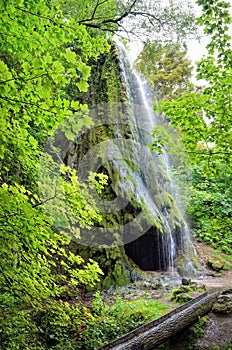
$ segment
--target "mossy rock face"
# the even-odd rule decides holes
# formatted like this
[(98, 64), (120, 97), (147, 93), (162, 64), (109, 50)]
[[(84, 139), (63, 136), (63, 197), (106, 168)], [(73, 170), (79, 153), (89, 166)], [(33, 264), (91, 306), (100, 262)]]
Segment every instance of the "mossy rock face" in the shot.
[(218, 296), (217, 301), (213, 306), (212, 309), (213, 312), (217, 314), (230, 315), (232, 314), (232, 295), (230, 290), (226, 291), (225, 291), (220, 295)]
[(231, 316), (232, 312), (232, 302), (225, 304), (223, 304), (217, 303), (213, 305), (212, 310), (215, 314), (220, 314), (225, 315), (230, 314)]
[[(103, 241), (107, 242), (108, 248), (85, 248), (83, 253), (98, 262), (104, 273), (101, 284), (106, 289), (113, 285), (122, 285), (128, 283), (130, 278), (127, 270), (133, 270), (125, 253), (127, 243), (138, 240), (142, 236), (149, 235), (149, 244), (153, 261), (154, 252), (151, 241), (153, 241), (157, 251), (156, 255), (163, 262), (160, 264), (156, 263), (153, 269), (162, 270), (167, 268), (168, 253), (161, 247), (169, 241), (165, 238), (172, 232), (177, 250), (181, 247), (182, 242), (180, 237), (181, 229), (184, 223), (183, 218), (172, 196), (169, 192), (171, 180), (167, 172), (167, 166), (162, 156), (152, 155), (147, 146), (150, 141), (150, 132), (146, 129), (145, 124), (150, 122), (150, 118), (146, 119), (146, 113), (145, 108), (141, 108), (134, 103), (133, 109), (129, 107), (126, 82), (122, 73), (122, 69), (116, 47), (113, 44), (111, 50), (107, 53), (101, 55), (97, 61), (90, 62), (91, 68), (91, 75), (89, 81), (89, 88), (87, 93), (79, 93), (70, 85), (67, 92), (75, 100), (89, 104), (89, 115), (95, 123), (91, 128), (79, 133), (74, 141), (69, 143), (69, 147), (64, 143), (66, 150), (62, 150), (62, 158), (65, 163), (78, 170), (81, 163), (81, 169), (88, 169), (95, 172), (103, 173), (108, 176), (108, 183), (99, 196), (101, 201), (110, 206), (110, 210), (104, 210), (105, 206), (100, 207), (102, 218), (100, 225)], [(85, 234), (86, 236), (98, 240), (98, 225)], [(138, 251), (139, 259), (141, 255), (141, 247), (139, 244)], [(142, 119), (141, 126), (137, 119)], [(81, 237), (85, 236), (82, 229)], [(127, 203), (122, 207), (121, 203)], [(133, 255), (132, 259), (137, 263)]]
[(118, 260), (112, 268), (112, 270), (106, 277), (103, 281), (102, 285), (103, 289), (108, 289), (112, 286), (122, 286), (127, 284), (130, 282), (130, 278), (126, 271), (125, 266), (122, 262), (123, 261)]
[(179, 275), (185, 277), (189, 277), (198, 276), (198, 275), (202, 269), (202, 268), (199, 261), (197, 259), (193, 252), (194, 250), (187, 255), (186, 254), (183, 250), (180, 250), (176, 259), (175, 260), (175, 266)]
[[(171, 230), (178, 236), (183, 219), (176, 205), (173, 197), (167, 191), (170, 181), (164, 160), (160, 157), (156, 157), (144, 159), (150, 135), (143, 125), (138, 125), (135, 115), (146, 115), (145, 108), (135, 105), (132, 110), (128, 108), (127, 88), (116, 46), (112, 44), (110, 51), (100, 56), (98, 60), (91, 62), (91, 75), (89, 81), (89, 88), (87, 94), (79, 94), (78, 99), (84, 103), (88, 103), (90, 107), (89, 115), (95, 121), (95, 125), (81, 135), (70, 145), (65, 158), (66, 163), (78, 169), (81, 160), (81, 167), (89, 170), (89, 165), (108, 176), (108, 183), (101, 195), (101, 200), (113, 202), (116, 198), (123, 201), (129, 197), (128, 204), (121, 210), (116, 209), (108, 213), (102, 213), (103, 217), (101, 224), (104, 228), (122, 227), (129, 222), (131, 228), (129, 234), (134, 239), (144, 233), (142, 227), (153, 227), (163, 234), (167, 233), (166, 214), (169, 218)], [(153, 203), (151, 209), (144, 199), (145, 191)], [(92, 153), (92, 161), (84, 157), (87, 153)], [(143, 216), (139, 223), (135, 218), (142, 212)], [(74, 99), (76, 91), (67, 91)], [(124, 238), (124, 231), (120, 230), (119, 235)], [(110, 140), (115, 142), (108, 143), (108, 149), (104, 143)]]
[(198, 287), (196, 283), (191, 281), (191, 279), (182, 279), (182, 285), (177, 287), (173, 289), (171, 297), (171, 300), (174, 301), (181, 303), (183, 303), (193, 299), (193, 295), (196, 291), (197, 292), (201, 293), (205, 291), (205, 287), (204, 286), (200, 287)]
[(124, 251), (123, 246), (118, 247), (117, 246), (113, 247), (110, 247), (103, 250), (101, 255), (98, 261), (100, 266), (103, 270), (105, 274), (102, 281), (102, 289), (108, 289), (112, 286), (120, 286), (128, 284), (130, 282), (130, 278), (126, 267), (128, 264), (128, 259)]
[(90, 258), (96, 261), (102, 270), (104, 275), (99, 276), (101, 280), (100, 281), (98, 287), (101, 289), (108, 289), (112, 286), (120, 286), (128, 284), (130, 281), (130, 277), (128, 267), (130, 264), (129, 260), (125, 253), (124, 248), (121, 244), (121, 246), (101, 247), (89, 247), (78, 244), (74, 242), (71, 242), (70, 249), (75, 253), (82, 256), (87, 262)]
[(223, 258), (217, 257), (212, 257), (214, 258), (209, 258), (207, 261), (207, 263), (208, 267), (209, 267), (215, 271), (219, 272), (220, 271), (224, 268), (225, 260), (221, 259)]

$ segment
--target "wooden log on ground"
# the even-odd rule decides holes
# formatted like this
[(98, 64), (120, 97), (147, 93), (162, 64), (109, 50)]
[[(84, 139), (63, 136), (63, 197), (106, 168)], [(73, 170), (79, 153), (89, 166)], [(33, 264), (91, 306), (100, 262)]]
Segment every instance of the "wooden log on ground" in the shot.
[(183, 305), (160, 318), (156, 320), (138, 328), (116, 340), (99, 348), (98, 350), (152, 350), (156, 346), (160, 344), (171, 336), (198, 320), (198, 317), (202, 316), (210, 310), (219, 293), (215, 291), (215, 293), (208, 295), (205, 293), (198, 297)]

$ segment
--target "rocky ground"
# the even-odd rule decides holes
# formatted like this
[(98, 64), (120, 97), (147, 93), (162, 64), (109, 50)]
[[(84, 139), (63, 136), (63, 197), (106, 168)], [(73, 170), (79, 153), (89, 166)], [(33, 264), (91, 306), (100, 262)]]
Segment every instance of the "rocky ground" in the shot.
[(208, 268), (207, 263), (208, 259), (216, 259), (217, 255), (211, 247), (203, 243), (198, 243), (196, 247), (203, 267), (203, 274), (202, 278), (195, 280), (198, 284), (203, 283), (209, 293), (217, 290), (222, 293), (227, 290), (227, 294), (222, 295), (218, 298), (218, 302), (214, 306), (212, 310), (208, 315), (208, 321), (205, 328), (204, 337), (196, 343), (196, 349), (208, 349), (212, 350), (223, 349), (232, 349), (232, 269), (224, 270), (218, 272)]
[(205, 332), (203, 338), (198, 341), (195, 346), (195, 349), (208, 349), (212, 350), (223, 349), (228, 349), (226, 350), (232, 349), (232, 315), (222, 315), (211, 312), (208, 315), (208, 320), (204, 330)]
[(196, 243), (196, 250), (198, 254), (198, 259), (201, 263), (203, 269), (202, 272), (202, 277), (193, 280), (200, 284), (204, 284), (206, 287), (208, 292), (212, 292), (215, 290), (222, 290), (232, 288), (232, 262), (227, 262), (227, 269), (224, 268), (220, 271), (216, 271), (208, 267), (207, 262), (209, 260), (216, 260), (218, 256), (216, 252), (208, 245), (204, 243)]

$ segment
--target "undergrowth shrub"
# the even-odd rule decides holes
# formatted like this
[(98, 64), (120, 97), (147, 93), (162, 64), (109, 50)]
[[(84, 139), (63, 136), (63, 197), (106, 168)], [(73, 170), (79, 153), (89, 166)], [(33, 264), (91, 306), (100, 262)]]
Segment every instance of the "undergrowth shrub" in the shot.
[(100, 292), (96, 292), (91, 306), (87, 307), (79, 303), (71, 305), (67, 302), (54, 301), (39, 308), (33, 308), (26, 310), (22, 310), (16, 309), (9, 314), (0, 313), (0, 320), (1, 324), (0, 339), (2, 345), (1, 350), (43, 350), (47, 349), (62, 350), (91, 350), (111, 341), (139, 326), (151, 320), (160, 316), (168, 310), (168, 306), (151, 300), (125, 301), (119, 298), (113, 305), (109, 305), (104, 302)]
[(209, 243), (212, 247), (217, 248), (229, 255), (232, 251), (232, 223), (231, 219), (232, 211), (232, 192), (231, 179), (232, 175), (231, 170), (226, 164), (218, 164), (220, 171), (216, 176), (212, 176), (208, 179), (202, 172), (202, 166), (195, 166), (193, 169), (193, 184), (191, 194), (191, 199), (189, 203), (188, 210), (192, 223), (193, 233), (197, 240)]

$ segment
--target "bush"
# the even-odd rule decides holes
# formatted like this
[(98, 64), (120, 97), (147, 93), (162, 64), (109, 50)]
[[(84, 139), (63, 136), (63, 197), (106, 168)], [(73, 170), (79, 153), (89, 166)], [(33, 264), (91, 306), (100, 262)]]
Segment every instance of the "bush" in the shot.
[(96, 292), (94, 298), (92, 305), (87, 308), (79, 303), (72, 305), (66, 302), (54, 301), (37, 309), (23, 310), (16, 310), (10, 314), (0, 314), (1, 328), (0, 338), (2, 346), (0, 350), (43, 350), (47, 349), (62, 350), (92, 350), (105, 344), (141, 325), (151, 320), (160, 316), (168, 310), (169, 306), (150, 300), (125, 301), (119, 298), (112, 307), (108, 305), (103, 301), (100, 293)]
[(197, 240), (204, 241), (210, 244), (211, 246), (227, 253), (231, 253), (232, 241), (232, 234), (231, 236), (232, 226), (231, 218), (232, 212), (232, 199), (231, 192), (232, 194), (231, 179), (232, 175), (231, 170), (227, 165), (218, 164), (220, 171), (218, 175), (210, 178), (208, 178), (203, 174), (201, 166), (196, 166), (193, 170), (193, 184), (191, 198), (189, 205), (188, 212), (190, 215), (192, 221), (193, 233)]

